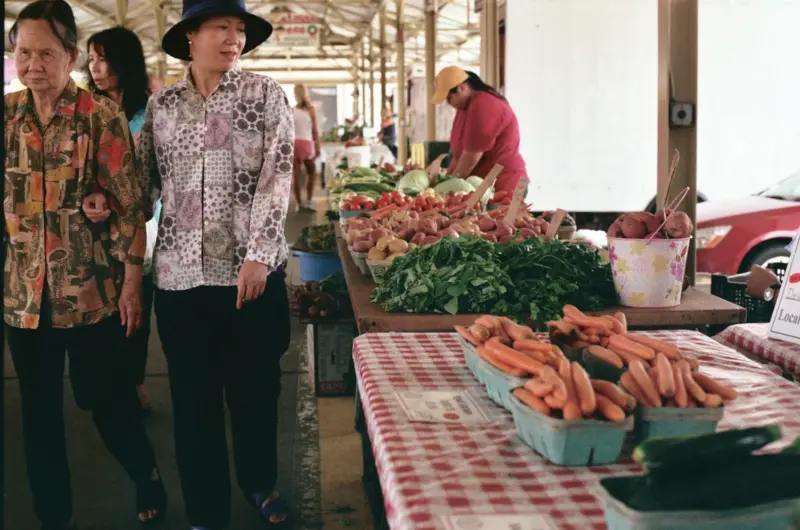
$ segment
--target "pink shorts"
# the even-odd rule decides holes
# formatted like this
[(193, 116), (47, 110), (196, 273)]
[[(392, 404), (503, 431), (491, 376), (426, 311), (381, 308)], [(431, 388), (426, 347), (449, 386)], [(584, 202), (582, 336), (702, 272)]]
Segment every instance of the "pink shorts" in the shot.
[(298, 164), (308, 160), (314, 160), (314, 145), (312, 141), (306, 140), (296, 139), (294, 147), (294, 163)]

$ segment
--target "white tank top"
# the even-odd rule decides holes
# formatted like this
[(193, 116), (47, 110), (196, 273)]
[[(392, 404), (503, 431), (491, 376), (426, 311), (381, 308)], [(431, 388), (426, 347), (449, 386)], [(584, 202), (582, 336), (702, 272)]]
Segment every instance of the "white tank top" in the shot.
[(295, 139), (298, 140), (302, 140), (313, 141), (312, 122), (310, 113), (306, 110), (301, 109), (294, 107)]

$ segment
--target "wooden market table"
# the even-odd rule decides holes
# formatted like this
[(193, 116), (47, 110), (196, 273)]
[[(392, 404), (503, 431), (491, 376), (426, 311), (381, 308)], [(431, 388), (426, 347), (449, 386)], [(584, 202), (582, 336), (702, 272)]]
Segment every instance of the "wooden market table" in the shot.
[[(338, 248), (358, 328), (360, 333), (390, 332), (418, 332), (451, 331), (455, 325), (469, 325), (476, 319), (474, 314), (445, 315), (400, 313), (388, 313), (369, 299), (375, 287), (372, 279), (362, 274), (353, 260), (343, 239), (337, 238)], [(621, 311), (626, 315), (630, 327), (641, 329), (687, 328), (696, 329), (712, 326), (725, 326), (745, 322), (747, 310), (732, 303), (691, 287), (682, 295), (682, 302), (678, 307), (658, 309), (612, 308), (597, 314), (610, 313)]]

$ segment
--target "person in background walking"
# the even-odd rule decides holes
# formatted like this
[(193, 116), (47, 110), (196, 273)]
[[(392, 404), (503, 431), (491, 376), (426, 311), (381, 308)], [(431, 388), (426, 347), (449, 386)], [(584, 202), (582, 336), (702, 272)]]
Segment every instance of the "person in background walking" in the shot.
[[(114, 27), (92, 35), (87, 42), (89, 85), (90, 91), (108, 97), (118, 104), (125, 112), (135, 147), (138, 143), (139, 134), (144, 121), (145, 108), (150, 94), (148, 77), (142, 45), (136, 34), (123, 27)], [(146, 227), (147, 240), (142, 285), (142, 325), (129, 342), (132, 349), (133, 371), (143, 412), (150, 411), (150, 400), (144, 384), (151, 323), (153, 293), (152, 270), (152, 254), (155, 243), (160, 207), (158, 202), (153, 218), (148, 221)], [(110, 216), (105, 194), (98, 191), (85, 198), (82, 206), (88, 218), (94, 222), (103, 222)]]
[(285, 93), (274, 79), (238, 69), (238, 58), (267, 40), (273, 29), (269, 22), (247, 12), (242, 0), (184, 0), (182, 19), (164, 35), (161, 48), (172, 57), (189, 63), (183, 79), (150, 97), (138, 147), (138, 157), (144, 170), (149, 202), (163, 196), (163, 207), (153, 259), (157, 326), (168, 364), (174, 417), (175, 448), (187, 516), (193, 530), (218, 530), (227, 526), (231, 510), (229, 469), (225, 425), (225, 403), (230, 414), (235, 468), (240, 489), (265, 520), (277, 524), (290, 521), (288, 504), (275, 490), (277, 475), (277, 409), (281, 383), (280, 359), (289, 347), (290, 316), (284, 269), (289, 253), (284, 229), (291, 191), (294, 150), (293, 112)]
[(381, 129), (378, 136), (380, 141), (385, 145), (386, 145), (394, 157), (397, 158), (397, 135), (393, 112), (388, 106), (383, 109), (381, 123)]
[[(4, 314), (7, 342), (19, 380), (25, 455), (36, 515), (46, 530), (74, 529), (72, 489), (66, 446), (63, 405), (65, 351), (69, 356), (69, 374), (76, 404), (91, 413), (103, 442), (135, 484), (138, 519), (145, 524), (158, 521), (166, 510), (166, 494), (142, 420), (124, 342), (141, 323), (141, 272), (145, 246), (140, 184), (133, 158), (128, 121), (117, 105), (108, 99), (79, 88), (70, 76), (78, 57), (76, 24), (72, 8), (62, 0), (37, 0), (22, 9), (8, 34), (20, 79), (27, 89), (4, 96), (5, 165), (4, 212), (5, 223)], [(107, 194), (111, 215), (106, 223), (91, 224), (81, 211), (81, 201), (96, 185)]]
[[(296, 106), (293, 110), (295, 127), (295, 146), (293, 172), (293, 190), (298, 210), (314, 211), (312, 204), (316, 173), (315, 160), (321, 155), (321, 146), (318, 122), (315, 109), (309, 97), (306, 87), (302, 83), (294, 86), (294, 93), (296, 101)], [(301, 178), (303, 166), (307, 174), (306, 187), (307, 201), (302, 203), (301, 190)]]

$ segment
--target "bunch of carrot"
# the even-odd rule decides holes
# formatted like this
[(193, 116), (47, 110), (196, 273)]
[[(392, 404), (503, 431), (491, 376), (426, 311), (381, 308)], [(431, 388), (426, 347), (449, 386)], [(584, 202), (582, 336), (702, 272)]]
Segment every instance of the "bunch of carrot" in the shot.
[(530, 408), (546, 415), (567, 420), (592, 419), (596, 417), (604, 418), (613, 422), (623, 422), (628, 414), (634, 410), (637, 404), (635, 398), (624, 391), (618, 386), (610, 382), (591, 379), (580, 364), (562, 359), (557, 370), (547, 365), (538, 376), (526, 382), (524, 386), (514, 390), (513, 395)]
[(540, 374), (544, 367), (558, 367), (561, 360), (567, 360), (562, 351), (556, 346), (537, 340), (531, 328), (518, 324), (507, 318), (488, 315), (481, 315), (470, 327), (455, 326), (456, 331), (475, 347), (480, 357), (498, 369), (512, 376), (523, 377)]
[(551, 328), (551, 333), (554, 340), (562, 340), (568, 346), (580, 348), (585, 348), (593, 345), (608, 346), (610, 336), (617, 334), (627, 334), (627, 321), (624, 313), (618, 312), (614, 316), (608, 315), (597, 317), (586, 315), (574, 306), (566, 304), (563, 309), (564, 316), (562, 320), (548, 322), (548, 327)]

